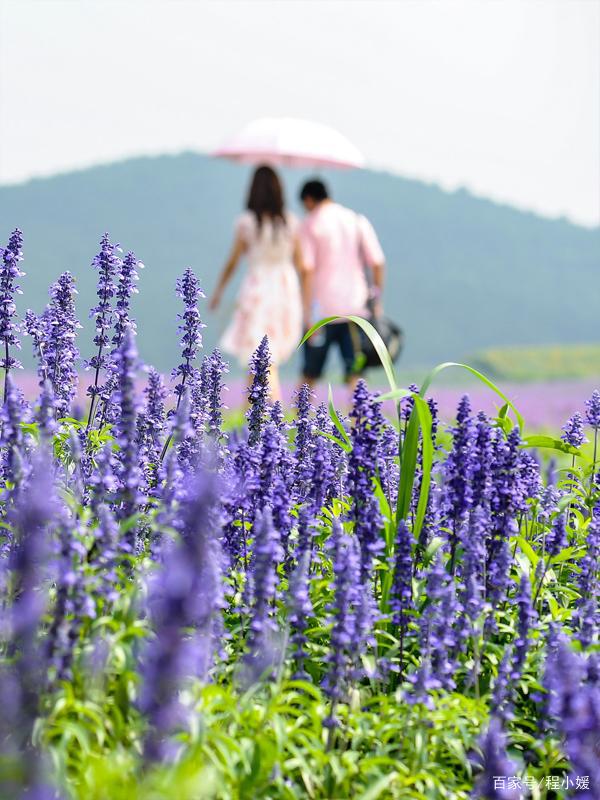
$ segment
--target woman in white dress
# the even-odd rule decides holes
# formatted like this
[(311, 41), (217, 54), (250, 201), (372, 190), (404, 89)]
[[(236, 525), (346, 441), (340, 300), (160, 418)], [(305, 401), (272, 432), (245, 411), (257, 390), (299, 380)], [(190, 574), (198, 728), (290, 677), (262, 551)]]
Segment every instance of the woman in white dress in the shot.
[(247, 210), (237, 219), (232, 250), (220, 276), (210, 303), (212, 311), (218, 307), (224, 290), (243, 255), (247, 258), (248, 270), (239, 292), (233, 317), (221, 339), (220, 346), (226, 352), (238, 358), (243, 367), (247, 367), (249, 358), (266, 333), (268, 337), (272, 359), (271, 380), (271, 398), (278, 401), (281, 395), (278, 368), (294, 351), (302, 334), (303, 314), (300, 281), (303, 275), (303, 270), (296, 218), (285, 210), (281, 183), (275, 171), (266, 165), (255, 170), (248, 197)]

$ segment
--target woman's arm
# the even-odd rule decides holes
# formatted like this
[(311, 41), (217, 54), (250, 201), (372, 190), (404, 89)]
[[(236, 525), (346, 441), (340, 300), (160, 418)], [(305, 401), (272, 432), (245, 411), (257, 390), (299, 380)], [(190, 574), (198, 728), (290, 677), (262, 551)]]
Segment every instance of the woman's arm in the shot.
[(247, 246), (240, 236), (237, 236), (235, 240), (229, 257), (222, 271), (209, 304), (210, 310), (216, 310), (221, 300), (224, 289), (233, 275), (241, 257), (247, 251)]
[(308, 270), (304, 261), (300, 241), (297, 237), (294, 244), (293, 261), (299, 276), (301, 289), (303, 322), (304, 330), (308, 330), (311, 326), (312, 286), (312, 270)]

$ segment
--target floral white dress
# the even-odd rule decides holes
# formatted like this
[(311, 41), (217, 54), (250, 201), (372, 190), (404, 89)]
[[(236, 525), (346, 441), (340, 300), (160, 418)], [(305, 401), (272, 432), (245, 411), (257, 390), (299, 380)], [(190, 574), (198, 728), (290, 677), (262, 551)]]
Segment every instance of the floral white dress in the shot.
[(240, 288), (233, 316), (220, 341), (221, 349), (238, 358), (242, 366), (247, 366), (248, 360), (265, 334), (268, 336), (273, 365), (278, 365), (288, 359), (297, 347), (302, 333), (302, 309), (299, 279), (293, 261), (294, 244), (298, 233), (298, 222), (292, 214), (286, 214), (286, 224), (274, 224), (269, 220), (264, 220), (260, 228), (253, 212), (245, 212), (236, 221), (236, 233), (247, 246), (246, 256), (249, 268)]

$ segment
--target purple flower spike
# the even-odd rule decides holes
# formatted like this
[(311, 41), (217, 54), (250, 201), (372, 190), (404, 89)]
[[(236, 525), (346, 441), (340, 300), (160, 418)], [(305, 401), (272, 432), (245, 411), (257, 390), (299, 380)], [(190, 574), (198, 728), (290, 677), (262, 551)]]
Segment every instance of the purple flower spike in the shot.
[(559, 554), (562, 550), (566, 548), (568, 544), (566, 528), (566, 519), (565, 514), (557, 514), (552, 523), (551, 527), (546, 536), (546, 550), (549, 556), (553, 557)]
[(248, 651), (244, 659), (246, 680), (254, 680), (265, 676), (265, 672), (274, 668), (275, 642), (277, 634), (277, 625), (273, 615), (273, 608), (277, 585), (277, 568), (284, 555), (278, 531), (274, 528), (271, 510), (267, 508), (263, 513), (257, 516), (254, 525), (253, 581), (254, 599), (251, 611)]
[(308, 640), (305, 634), (309, 619), (314, 614), (309, 592), (309, 550), (304, 550), (296, 568), (290, 577), (289, 588), (289, 597), (288, 601), (289, 613), (288, 617), (291, 629), (290, 639), (293, 647), (293, 655), (296, 667), (294, 679), (305, 679), (309, 677), (304, 666), (307, 655), (306, 646)]
[(25, 313), (23, 334), (32, 337), (32, 343), (33, 353), (38, 365), (37, 371), (41, 384), (47, 377), (47, 368), (45, 352), (45, 340), (47, 331), (46, 318), (45, 314), (39, 316), (29, 308)]
[(23, 260), (22, 251), (23, 239), (22, 232), (17, 228), (12, 233), (6, 248), (0, 248), (0, 340), (2, 344), (2, 354), (0, 358), (0, 367), (5, 370), (4, 403), (6, 399), (7, 388), (6, 379), (11, 369), (21, 368), (21, 363), (10, 355), (10, 347), (20, 349), (20, 342), (19, 337), (20, 329), (16, 319), (15, 295), (20, 293), (20, 289), (14, 281), (26, 274), (20, 270), (19, 263)]
[(590, 399), (585, 402), (586, 409), (585, 416), (585, 422), (591, 427), (595, 429), (600, 429), (600, 390), (594, 390)]
[[(135, 513), (139, 500), (139, 490), (141, 479), (138, 456), (137, 431), (137, 404), (135, 394), (135, 383), (138, 360), (133, 332), (128, 328), (124, 334), (123, 340), (115, 358), (118, 381), (118, 385), (114, 400), (120, 411), (115, 429), (115, 437), (119, 445), (117, 474), (120, 486), (119, 490), (120, 500), (117, 514), (119, 519), (126, 519)], [(130, 553), (135, 553), (135, 528), (131, 527), (127, 535)]]
[(489, 512), (484, 510), (481, 506), (477, 506), (471, 513), (469, 525), (463, 529), (462, 543), (464, 552), (461, 573), (463, 588), (461, 599), (464, 610), (470, 626), (470, 633), (474, 634), (479, 619), (484, 609), (485, 588), (484, 577), (485, 553), (485, 538), (489, 523)]
[(496, 718), (491, 718), (487, 732), (483, 736), (480, 743), (481, 753), (481, 760), (477, 759), (476, 763), (482, 770), (476, 782), (472, 797), (484, 800), (521, 800), (521, 789), (511, 787), (508, 777), (518, 775), (517, 765), (509, 759), (506, 748), (506, 737), (500, 720)]
[(38, 424), (41, 437), (47, 441), (55, 434), (58, 427), (55, 418), (57, 405), (55, 396), (51, 385), (49, 381), (45, 380), (42, 386), (35, 418)]
[(88, 387), (87, 392), (91, 399), (87, 428), (91, 427), (94, 417), (96, 399), (101, 390), (99, 384), (100, 373), (107, 366), (109, 355), (110, 338), (109, 333), (112, 327), (113, 317), (112, 299), (115, 295), (116, 289), (114, 281), (121, 265), (121, 260), (117, 253), (121, 251), (119, 245), (111, 243), (108, 233), (105, 233), (100, 242), (100, 252), (93, 258), (92, 267), (98, 271), (98, 282), (97, 287), (98, 305), (91, 309), (90, 316), (95, 317), (96, 334), (94, 338), (94, 343), (97, 348), (96, 354), (86, 362), (86, 366), (94, 371), (94, 379), (92, 384)]
[(493, 454), (493, 448), (492, 435), (493, 429), (487, 417), (481, 411), (477, 417), (475, 428), (475, 435), (471, 459), (472, 485), (472, 507), (485, 506), (489, 504), (491, 496), (491, 469)]
[(219, 444), (223, 436), (222, 430), (223, 418), (223, 407), (222, 396), (223, 392), (226, 388), (222, 377), (229, 372), (228, 365), (223, 359), (219, 350), (214, 350), (208, 359), (207, 382), (206, 390), (208, 395), (208, 432), (215, 443)]
[(412, 545), (413, 539), (412, 534), (404, 520), (400, 520), (397, 530), (395, 546), (395, 554), (394, 573), (392, 586), (390, 606), (393, 612), (393, 623), (399, 627), (404, 634), (409, 620), (409, 611), (412, 607)]
[(201, 330), (206, 326), (202, 323), (198, 307), (198, 301), (205, 296), (192, 269), (186, 268), (181, 278), (176, 281), (176, 294), (183, 300), (184, 312), (178, 315), (180, 322), (178, 329), (181, 338), (180, 343), (182, 350), (182, 362), (173, 370), (172, 377), (178, 381), (174, 391), (179, 400), (186, 386), (193, 382), (197, 375), (197, 370), (194, 364), (199, 350), (202, 346), (202, 337)]
[(355, 646), (357, 640), (356, 615), (361, 593), (360, 582), (360, 560), (355, 537), (345, 534), (338, 519), (334, 517), (330, 541), (332, 550), (334, 599), (329, 609), (333, 622), (331, 633), (330, 650), (327, 658), (329, 670), (324, 681), (324, 688), (331, 701), (332, 708), (329, 717), (323, 722), (326, 727), (336, 726), (335, 706), (342, 698), (352, 675), (352, 665), (360, 655)]
[(561, 437), (566, 443), (576, 448), (578, 448), (588, 440), (583, 433), (583, 416), (578, 412), (577, 412), (571, 416), (563, 427), (563, 433)]
[(267, 409), (269, 393), (269, 373), (271, 362), (271, 356), (267, 336), (264, 336), (251, 358), (249, 368), (253, 379), (248, 394), (249, 409), (247, 413), (248, 427), (248, 445), (253, 446), (257, 445), (260, 439), (262, 429), (267, 419)]
[(75, 315), (75, 280), (69, 272), (64, 272), (50, 290), (51, 300), (43, 316), (46, 330), (44, 345), (44, 351), (46, 374), (51, 383), (56, 399), (56, 413), (59, 418), (68, 416), (71, 404), (77, 389), (77, 373), (76, 364), (79, 357), (79, 352), (75, 344), (77, 331), (81, 326)]
[(21, 763), (12, 778), (23, 781), (28, 789), (18, 789), (7, 776), (11, 773), (5, 769), (2, 776), (2, 794), (6, 797), (53, 797), (50, 791), (42, 792), (43, 772), (41, 760), (32, 743), (32, 735), (39, 712), (39, 697), (45, 680), (44, 671), (46, 665), (38, 644), (38, 632), (46, 604), (44, 581), (49, 550), (47, 534), (49, 525), (58, 512), (52, 482), (52, 468), (45, 454), (40, 452), (34, 456), (34, 462), (27, 489), (19, 498), (10, 516), (10, 522), (15, 532), (14, 544), (8, 564), (14, 599), (9, 609), (3, 609), (0, 628), (9, 634), (4, 644), (13, 657), (0, 665), (0, 698), (3, 702), (0, 717), (0, 733), (3, 761), (9, 753), (14, 753)]
[(21, 472), (18, 468), (21, 462), (20, 457), (24, 442), (21, 425), (22, 419), (22, 406), (19, 394), (8, 372), (5, 384), (5, 401), (0, 413), (0, 447), (5, 448), (2, 454), (2, 472), (4, 479), (16, 484), (20, 480)]
[(456, 546), (458, 531), (472, 505), (472, 479), (473, 467), (472, 452), (475, 434), (469, 397), (465, 395), (461, 399), (458, 407), (456, 425), (453, 431), (453, 444), (444, 467), (445, 479), (445, 503), (447, 516), (454, 533), (452, 541), (452, 555)]
[(221, 598), (220, 554), (212, 523), (217, 487), (213, 476), (198, 474), (182, 497), (180, 510), (181, 540), (174, 546), (165, 550), (163, 566), (151, 584), (149, 594), (149, 610), (155, 636), (141, 655), (142, 686), (139, 706), (150, 724), (144, 740), (144, 758), (153, 762), (164, 759), (172, 752), (167, 737), (175, 727), (183, 722), (183, 709), (178, 696), (180, 685), (186, 676), (195, 676), (205, 680), (212, 663), (216, 636), (221, 635), (219, 622)]
[(513, 660), (513, 650), (512, 646), (507, 646), (503, 654), (494, 683), (491, 701), (491, 707), (493, 714), (504, 722), (512, 719), (512, 703), (513, 685), (511, 679), (511, 664)]
[(303, 384), (297, 392), (295, 402), (297, 412), (295, 442), (295, 466), (297, 491), (300, 496), (304, 496), (309, 479), (311, 455), (315, 445), (314, 430), (315, 425), (312, 416), (313, 407), (311, 401), (315, 395), (307, 384)]
[(559, 732), (564, 738), (564, 749), (571, 766), (571, 778), (574, 785), (578, 776), (587, 776), (589, 780), (589, 790), (576, 793), (587, 800), (595, 800), (600, 794), (600, 760), (598, 756), (598, 743), (600, 739), (600, 688), (596, 685), (585, 682), (587, 667), (585, 660), (573, 652), (565, 638), (560, 638), (554, 652), (548, 655), (545, 680), (545, 684), (549, 692), (548, 709), (551, 718), (555, 721)]
[(129, 252), (121, 262), (116, 291), (115, 324), (115, 330), (112, 341), (116, 351), (120, 345), (125, 331), (128, 327), (135, 331), (137, 326), (130, 316), (131, 296), (138, 293), (137, 283), (139, 276), (138, 270), (144, 266), (137, 258), (133, 252)]
[(511, 678), (513, 681), (517, 681), (521, 678), (527, 655), (530, 645), (530, 631), (535, 617), (535, 613), (532, 604), (530, 579), (524, 574), (521, 578), (516, 596), (515, 598), (518, 606), (518, 622), (517, 637), (515, 641), (515, 650)]
[(371, 573), (372, 559), (384, 549), (380, 531), (383, 521), (378, 502), (373, 490), (373, 480), (375, 476), (379, 453), (379, 435), (383, 426), (381, 406), (369, 392), (365, 380), (359, 380), (353, 395), (353, 407), (350, 415), (354, 423), (351, 432), (352, 449), (349, 459), (349, 487), (353, 500), (351, 518), (355, 523), (354, 532), (360, 545), (361, 557), (361, 579), (366, 583)]

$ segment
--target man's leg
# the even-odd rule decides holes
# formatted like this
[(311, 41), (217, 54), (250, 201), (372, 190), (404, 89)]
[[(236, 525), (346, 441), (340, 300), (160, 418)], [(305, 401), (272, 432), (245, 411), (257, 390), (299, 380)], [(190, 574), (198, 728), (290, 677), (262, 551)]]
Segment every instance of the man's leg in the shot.
[(330, 339), (327, 328), (323, 332), (324, 340), (322, 343), (314, 344), (312, 338), (303, 344), (303, 363), (301, 384), (307, 384), (311, 389), (315, 386), (322, 374), (325, 364), (330, 344)]
[(356, 351), (352, 334), (351, 325), (353, 323), (345, 322), (343, 323), (338, 323), (339, 330), (337, 339), (344, 365), (345, 383), (353, 393), (361, 373), (356, 371)]

